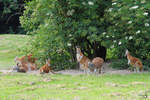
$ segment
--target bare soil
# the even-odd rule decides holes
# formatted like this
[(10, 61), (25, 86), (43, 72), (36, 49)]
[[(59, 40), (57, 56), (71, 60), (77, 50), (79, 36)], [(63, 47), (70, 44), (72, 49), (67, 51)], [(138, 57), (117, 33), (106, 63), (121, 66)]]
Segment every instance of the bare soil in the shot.
[[(129, 70), (119, 70), (113, 69), (110, 67), (109, 66), (110, 63), (105, 63), (104, 62), (103, 67), (102, 73), (105, 74), (127, 74), (136, 73)], [(72, 75), (81, 75), (85, 73), (81, 70), (69, 69), (67, 70), (63, 70), (55, 72), (57, 74)], [(10, 70), (0, 70), (0, 72), (5, 73), (3, 74), (11, 73), (12, 72), (11, 68)], [(40, 73), (38, 69), (37, 71), (32, 71), (26, 73), (30, 74), (39, 74)], [(50, 74), (52, 74), (51, 72)]]

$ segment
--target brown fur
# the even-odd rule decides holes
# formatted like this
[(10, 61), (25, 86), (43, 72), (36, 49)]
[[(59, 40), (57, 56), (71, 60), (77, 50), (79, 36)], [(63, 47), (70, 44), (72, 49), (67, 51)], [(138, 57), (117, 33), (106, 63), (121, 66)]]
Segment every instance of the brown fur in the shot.
[(100, 71), (97, 73), (101, 73), (102, 66), (104, 62), (104, 60), (102, 58), (98, 57), (97, 57), (92, 60), (92, 64), (94, 64), (94, 69), (96, 69)]
[(40, 73), (49, 73), (50, 72), (54, 74), (54, 73), (50, 65), (50, 60), (49, 59), (45, 62), (47, 63), (40, 68)]
[(80, 49), (81, 48), (76, 47), (77, 57), (76, 55), (77, 59), (77, 60), (80, 64), (80, 69), (82, 69), (86, 72), (89, 68), (88, 67), (88, 62), (91, 62), (89, 58), (83, 55), (83, 54)]
[(33, 59), (32, 54), (30, 54), (25, 56), (24, 56), (20, 58), (16, 57), (15, 60), (16, 64), (17, 62), (17, 67), (19, 67), (19, 71), (22, 72), (26, 72), (30, 70), (28, 69), (35, 70), (37, 69), (36, 63), (35, 65), (36, 58), (34, 58)]
[(139, 61), (141, 60), (137, 58), (130, 55), (129, 51), (126, 51), (126, 55), (129, 62), (130, 60), (129, 64), (134, 67), (137, 68), (139, 68), (140, 71), (144, 70), (143, 69), (143, 65), (141, 61)]

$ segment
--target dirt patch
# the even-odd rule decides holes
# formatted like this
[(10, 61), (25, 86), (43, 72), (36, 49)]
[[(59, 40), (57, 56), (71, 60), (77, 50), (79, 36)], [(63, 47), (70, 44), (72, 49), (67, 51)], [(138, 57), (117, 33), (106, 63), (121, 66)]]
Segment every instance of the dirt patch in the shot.
[(84, 72), (80, 70), (63, 70), (56, 72), (56, 73), (68, 75), (79, 75), (84, 74)]
[[(102, 73), (105, 74), (122, 74), (120, 75), (127, 74), (131, 74), (136, 72), (132, 72), (128, 70), (119, 70), (113, 69), (110, 67), (109, 66), (110, 63), (104, 63)], [(57, 74), (72, 75), (80, 75), (84, 74), (84, 72), (80, 70), (76, 70), (71, 69), (67, 70), (63, 70), (55, 72)], [(26, 72), (29, 74), (40, 74), (39, 70), (35, 71)], [(4, 73), (5, 74), (12, 72), (12, 70), (0, 70), (0, 72)], [(49, 74), (51, 74), (50, 72)]]

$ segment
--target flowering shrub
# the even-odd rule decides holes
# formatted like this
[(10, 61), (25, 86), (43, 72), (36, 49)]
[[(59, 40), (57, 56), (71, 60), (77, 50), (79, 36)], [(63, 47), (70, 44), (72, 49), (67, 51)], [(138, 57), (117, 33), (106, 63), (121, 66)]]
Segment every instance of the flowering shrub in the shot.
[(85, 55), (91, 58), (98, 56), (105, 58), (106, 46), (109, 48), (114, 48), (114, 55), (120, 58), (124, 56), (125, 49), (129, 49), (131, 54), (142, 59), (146, 59), (150, 58), (150, 15), (150, 1), (146, 0), (141, 0), (137, 1), (133, 0), (77, 0), (34, 0), (29, 2), (25, 8), (24, 14), (20, 19), (21, 25), (31, 34), (36, 34), (35, 37), (31, 43), (33, 52), (34, 52), (39, 56), (40, 54), (44, 56), (48, 55), (55, 58), (52, 59), (59, 58), (55, 62), (55, 64), (58, 63), (62, 64), (62, 66), (65, 66), (67, 61), (71, 62), (75, 62), (75, 46), (80, 45)]
[(111, 26), (107, 28), (107, 33), (104, 34), (105, 36), (110, 42), (112, 46), (109, 47), (113, 47), (117, 48), (116, 55), (117, 53), (119, 57), (123, 57), (125, 49), (129, 49), (129, 50), (133, 56), (134, 55), (142, 59), (145, 59), (150, 58), (150, 17), (150, 1), (146, 0), (138, 0), (140, 1), (132, 0), (114, 0), (112, 3), (112, 7), (107, 10), (105, 16), (108, 20), (109, 21)]

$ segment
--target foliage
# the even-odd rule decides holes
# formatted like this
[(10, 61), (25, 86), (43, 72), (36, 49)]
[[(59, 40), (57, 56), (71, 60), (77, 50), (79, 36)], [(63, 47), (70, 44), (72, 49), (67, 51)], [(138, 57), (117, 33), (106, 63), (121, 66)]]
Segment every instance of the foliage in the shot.
[[(33, 39), (34, 42), (30, 41), (32, 46), (33, 46), (31, 51), (29, 52), (33, 52), (41, 58), (39, 52), (44, 56), (46, 57), (50, 56), (50, 58), (54, 58), (53, 61), (58, 64), (59, 63), (64, 63), (70, 61), (73, 63), (76, 59), (75, 54), (75, 46), (80, 45), (85, 55), (90, 57), (91, 58), (95, 56), (102, 56), (104, 53), (99, 50), (103, 49), (101, 42), (102, 44), (103, 38), (102, 40), (103, 35), (102, 34), (105, 30), (107, 26), (107, 23), (105, 23), (104, 14), (104, 10), (110, 6), (111, 4), (111, 0), (106, 1), (98, 0), (89, 1), (91, 0), (84, 1), (82, 0), (39, 0), (37, 1), (32, 1), (27, 3), (23, 16), (20, 17), (20, 21), (23, 28), (28, 31), (28, 35), (29, 34), (35, 35), (36, 39)], [(58, 52), (56, 51), (63, 51), (60, 56)], [(61, 61), (56, 58), (55, 57), (56, 56), (60, 57)]]
[(127, 69), (129, 67), (128, 64), (127, 59), (116, 59), (118, 60), (113, 60), (111, 64), (109, 66), (116, 69)]
[[(5, 0), (0, 0), (0, 31), (1, 29), (0, 33), (24, 33), (24, 31), (20, 26), (19, 20), (19, 16), (21, 16), (23, 12), (24, 8), (25, 0)], [(30, 1), (28, 0), (26, 0), (26, 1)]]
[(109, 42), (112, 48), (115, 47), (116, 49), (116, 53), (119, 57), (123, 57), (124, 53), (121, 52), (125, 52), (125, 49), (129, 49), (130, 52), (135, 56), (145, 60), (146, 59), (150, 57), (150, 34), (150, 24), (150, 1), (146, 0), (142, 0), (138, 1), (134, 0), (113, 0), (112, 7), (107, 10), (105, 15), (108, 20), (109, 21), (111, 26), (107, 28), (107, 30), (106, 34), (104, 34), (107, 39), (112, 42)]
[(149, 71), (150, 71), (150, 65), (149, 61), (150, 63), (150, 59), (146, 59), (148, 60), (144, 60), (143, 63), (142, 61), (144, 70)]
[[(20, 17), (20, 21), (23, 28), (25, 28), (28, 34), (38, 34), (35, 43), (31, 43), (34, 48), (37, 47), (37, 44), (41, 43), (41, 47), (44, 52), (42, 54), (46, 56), (45, 52), (47, 51), (43, 43), (53, 44), (54, 45), (47, 48), (49, 50), (58, 47), (58, 48), (51, 51), (49, 55), (54, 54), (62, 48), (67, 53), (62, 53), (67, 57), (68, 61), (75, 62), (75, 46), (79, 45), (86, 56), (90, 58), (97, 56), (103, 57), (104, 59), (105, 53), (105, 47), (109, 48), (113, 50), (114, 58), (123, 58), (125, 50), (128, 49), (132, 55), (137, 57), (143, 60), (150, 58), (150, 38), (149, 40), (150, 34), (149, 35), (150, 30), (149, 26), (150, 22), (150, 1), (143, 0), (139, 1), (131, 0), (106, 0), (108, 1), (99, 0), (43, 0), (33, 1), (27, 3), (23, 16)], [(50, 42), (48, 39), (55, 40)], [(47, 40), (44, 36), (49, 37)], [(41, 37), (43, 34), (43, 40)], [(39, 50), (41, 49), (36, 49)]]

